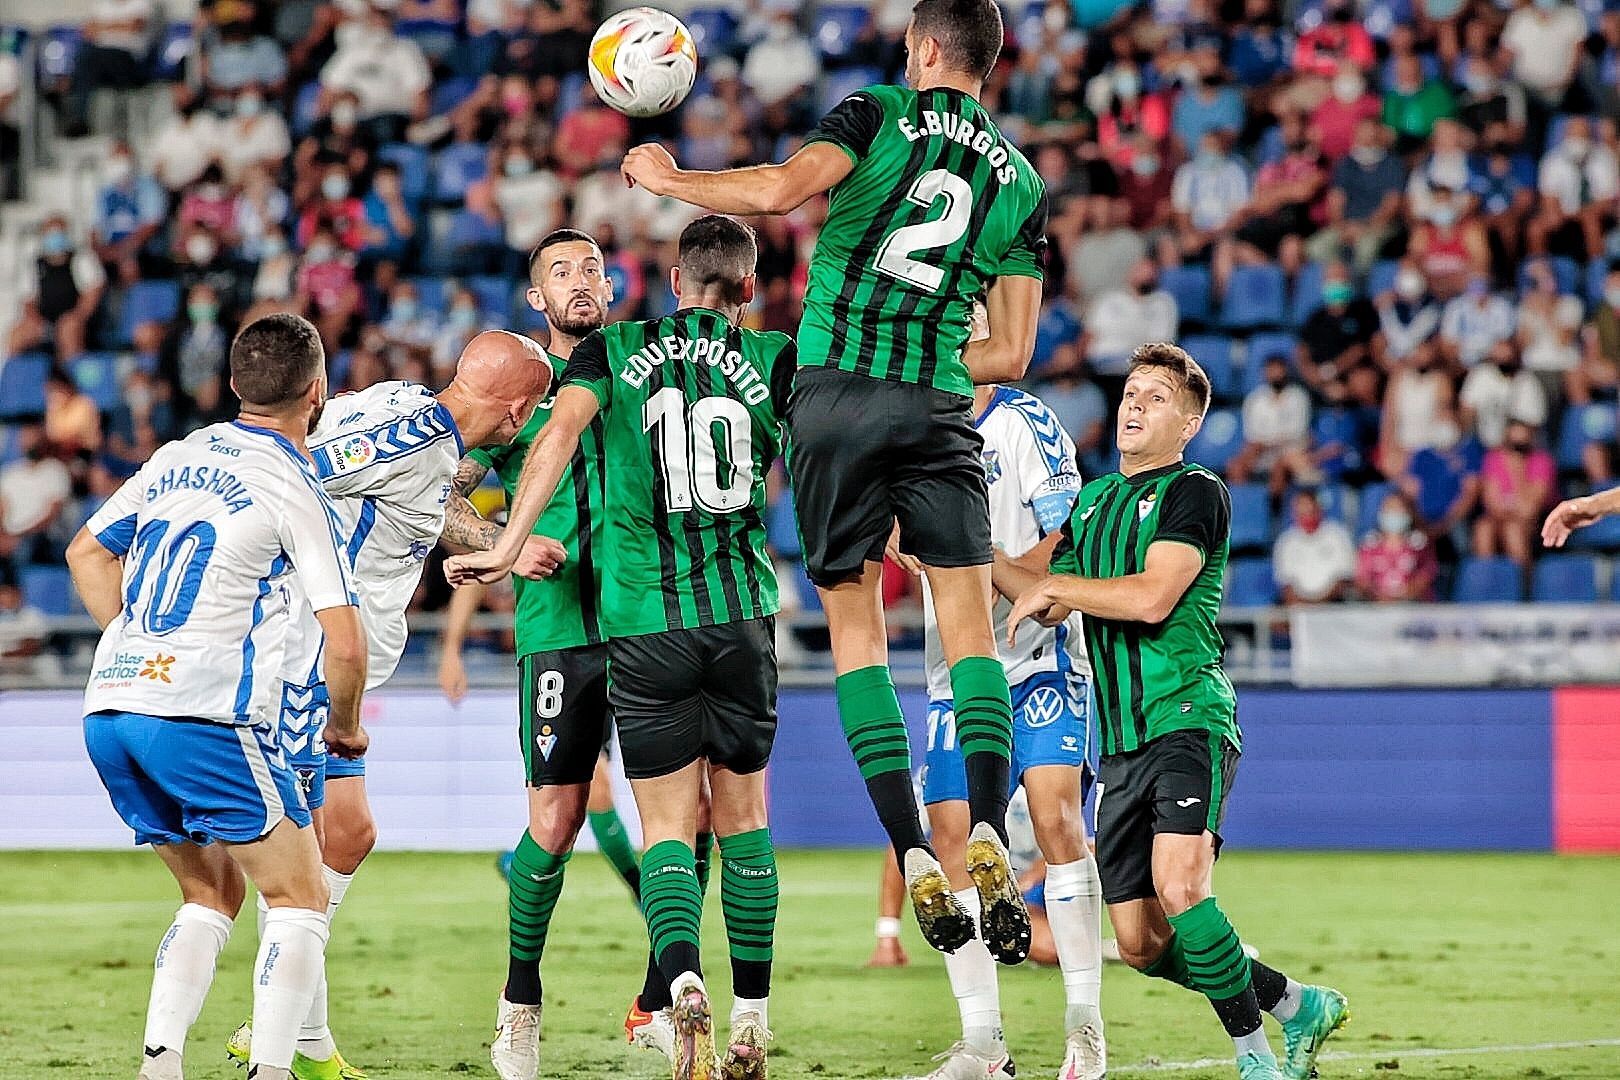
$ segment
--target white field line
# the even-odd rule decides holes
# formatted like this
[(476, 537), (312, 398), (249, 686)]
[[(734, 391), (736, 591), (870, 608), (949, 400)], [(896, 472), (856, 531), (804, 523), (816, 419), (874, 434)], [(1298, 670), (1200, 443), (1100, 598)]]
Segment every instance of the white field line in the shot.
[[(1591, 1040), (1483, 1046), (1464, 1048), (1405, 1048), (1393, 1047), (1377, 1052), (1323, 1052), (1318, 1059), (1323, 1062), (1380, 1061), (1398, 1059), (1423, 1059), (1602, 1048), (1620, 1048), (1620, 1039), (1593, 1039)], [(1109, 1075), (1149, 1075), (1161, 1073), (1186, 1072), (1232, 1065), (1230, 1057), (1181, 1062), (1165, 1062), (1127, 1066), (1110, 1066)]]

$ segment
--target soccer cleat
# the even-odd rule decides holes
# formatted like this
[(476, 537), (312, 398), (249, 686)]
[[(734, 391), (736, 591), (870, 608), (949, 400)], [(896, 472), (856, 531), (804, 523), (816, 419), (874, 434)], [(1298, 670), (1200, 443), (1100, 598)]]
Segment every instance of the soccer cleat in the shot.
[(1015, 1080), (1016, 1066), (1004, 1046), (988, 1053), (963, 1041), (958, 1041), (947, 1050), (931, 1059), (942, 1063), (925, 1077), (914, 1080)]
[(740, 1014), (732, 1020), (727, 1048), (721, 1066), (721, 1074), (724, 1080), (767, 1080), (767, 1044), (773, 1037), (764, 1025), (758, 1012), (748, 1011)]
[(971, 916), (954, 894), (938, 862), (925, 848), (912, 848), (904, 854), (904, 871), (907, 887), (922, 935), (931, 947), (943, 952), (952, 953), (973, 938), (975, 930)]
[(701, 982), (693, 978), (676, 987), (675, 1002), (671, 1011), (675, 1036), (675, 1051), (673, 1063), (673, 1080), (713, 1080), (716, 1063), (712, 1018), (709, 1001)]
[(980, 935), (991, 954), (1002, 964), (1018, 964), (1027, 958), (1032, 942), (1029, 913), (1011, 866), (1006, 846), (989, 823), (980, 821), (971, 831), (966, 850), (967, 869), (981, 897)]
[(1105, 1080), (1107, 1073), (1106, 1045), (1101, 1022), (1087, 1024), (1068, 1033), (1066, 1041), (1066, 1053), (1064, 1061), (1057, 1075), (1059, 1080)]
[(1303, 987), (1300, 1008), (1293, 1018), (1281, 1024), (1285, 1039), (1285, 1050), (1282, 1071), (1287, 1080), (1306, 1080), (1315, 1075), (1315, 1059), (1329, 1036), (1347, 1023), (1350, 1017), (1347, 999), (1341, 992), (1327, 987), (1309, 985)]
[(542, 1007), (537, 1004), (516, 1004), (508, 1001), (503, 994), (499, 1002), (497, 1026), (490, 1050), (491, 1061), (500, 1080), (537, 1080), (539, 1065), (541, 1019)]
[(1247, 1053), (1238, 1057), (1237, 1064), (1240, 1080), (1284, 1080), (1284, 1076), (1274, 1056), (1269, 1053)]
[(656, 1051), (673, 1065), (674, 1059), (675, 1031), (670, 1008), (665, 1008), (650, 1012), (642, 1009), (639, 995), (633, 1000), (624, 1022), (627, 1043), (648, 1050)]
[[(340, 1053), (335, 1050), (331, 1058), (320, 1060), (314, 1059), (296, 1051), (289, 1075), (296, 1080), (367, 1080), (366, 1073), (345, 1061)], [(238, 1068), (248, 1065), (251, 1047), (252, 1025), (250, 1020), (240, 1025), (229, 1038), (226, 1045), (227, 1056)]]

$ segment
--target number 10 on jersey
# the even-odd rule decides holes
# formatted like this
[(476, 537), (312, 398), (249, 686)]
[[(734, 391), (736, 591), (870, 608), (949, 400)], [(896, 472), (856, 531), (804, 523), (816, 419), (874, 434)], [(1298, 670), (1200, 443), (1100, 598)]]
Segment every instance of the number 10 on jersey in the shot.
[(671, 513), (686, 512), (697, 506), (712, 513), (729, 513), (745, 508), (751, 501), (755, 472), (752, 454), (752, 427), (750, 414), (742, 402), (723, 396), (702, 397), (688, 405), (681, 390), (669, 386), (653, 394), (643, 407), (643, 431), (654, 434), (656, 441), (655, 465), (661, 469), (664, 484), (666, 509)]

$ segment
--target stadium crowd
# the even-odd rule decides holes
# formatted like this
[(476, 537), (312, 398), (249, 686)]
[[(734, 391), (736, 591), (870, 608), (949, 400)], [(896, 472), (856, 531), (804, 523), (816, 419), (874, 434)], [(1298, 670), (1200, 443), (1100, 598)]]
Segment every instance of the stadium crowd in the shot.
[[(1620, 322), (1620, 7), (1606, 0), (1148, 0), (1035, 0), (1013, 7), (990, 102), (1048, 183), (1052, 206), (1045, 310), (1029, 384), (1064, 420), (1091, 476), (1110, 468), (1111, 419), (1130, 351), (1145, 340), (1179, 339), (1210, 371), (1217, 402), (1191, 452), (1232, 483), (1235, 559), (1228, 603), (1511, 599), (1588, 600), (1610, 592), (1603, 551), (1620, 549), (1620, 533), (1603, 525), (1580, 534), (1586, 553), (1539, 558), (1534, 525), (1556, 497), (1614, 482)], [(151, 0), (97, 0), (93, 22), (36, 35), (71, 58), (35, 73), (18, 68), (25, 32), (0, 28), (0, 150), (15, 145), (17, 80), (31, 78), (69, 136), (88, 132), (97, 94), (160, 94), (172, 108), (150, 139), (110, 141), (93, 206), (44, 219), (18, 262), (17, 317), (0, 346), (0, 623), (33, 606), (63, 611), (61, 546), (92, 509), (164, 441), (235, 412), (222, 372), (233, 328), (267, 311), (297, 311), (316, 321), (330, 351), (334, 391), (399, 377), (442, 386), (464, 342), (484, 327), (542, 328), (523, 298), (527, 250), (563, 222), (597, 235), (609, 257), (617, 318), (660, 314), (674, 303), (663, 280), (677, 233), (698, 211), (624, 186), (617, 165), (629, 144), (660, 137), (691, 168), (780, 160), (844, 93), (901, 75), (907, 0), (813, 6), (767, 0), (685, 10), (703, 58), (698, 87), (669, 117), (631, 121), (597, 102), (582, 72), (598, 12), (588, 0), (204, 1), (193, 23), (162, 26)], [(812, 203), (790, 217), (760, 219), (760, 327), (793, 330), (821, 208)], [(784, 561), (798, 555), (790, 508), (779, 496), (772, 533)], [(442, 575), (427, 573), (421, 604), (443, 603)]]

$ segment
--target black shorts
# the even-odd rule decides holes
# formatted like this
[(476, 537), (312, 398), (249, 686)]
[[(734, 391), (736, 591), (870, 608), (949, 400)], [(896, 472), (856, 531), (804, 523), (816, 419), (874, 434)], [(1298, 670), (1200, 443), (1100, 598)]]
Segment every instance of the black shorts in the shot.
[(671, 774), (702, 758), (740, 774), (756, 773), (768, 763), (777, 723), (777, 668), (774, 645), (774, 619), (769, 617), (709, 627), (677, 630), (613, 639), (608, 644), (611, 674), (609, 695), (619, 732), (620, 748), (626, 775), (632, 779), (651, 779)]
[(861, 573), (867, 561), (880, 559), (896, 522), (900, 525), (900, 549), (932, 567), (982, 566), (992, 560), (983, 440), (973, 425), (971, 399), (922, 386), (879, 379), (829, 368), (808, 368), (798, 372), (788, 407), (789, 449), (788, 462), (808, 575), (817, 585), (830, 586)]
[(598, 759), (611, 741), (612, 727), (607, 678), (608, 646), (599, 644), (529, 654), (519, 658), (520, 694), (520, 738), (524, 759), (526, 784), (538, 788), (591, 783)]
[(1105, 755), (1100, 759), (1097, 778), (1096, 854), (1104, 901), (1110, 904), (1155, 897), (1151, 865), (1154, 836), (1161, 833), (1187, 835), (1214, 833), (1217, 855), (1222, 844), (1219, 832), (1240, 754), (1221, 734), (1200, 730), (1184, 730), (1162, 735), (1133, 752)]

